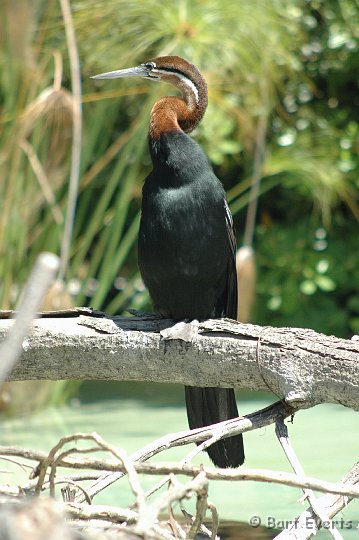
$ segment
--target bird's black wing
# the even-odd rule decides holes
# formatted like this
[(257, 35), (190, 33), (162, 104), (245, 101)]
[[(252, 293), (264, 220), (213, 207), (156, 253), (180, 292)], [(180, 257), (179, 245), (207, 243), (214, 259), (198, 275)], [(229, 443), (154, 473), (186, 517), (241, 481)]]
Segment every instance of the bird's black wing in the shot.
[[(235, 418), (239, 416), (236, 403), (234, 388), (216, 388), (208, 387), (204, 388), (190, 387), (185, 387), (187, 412), (189, 423), (191, 429), (214, 424), (231, 418)], [(227, 235), (230, 252), (227, 268), (227, 283), (216, 305), (216, 316), (225, 316), (237, 320), (237, 280), (235, 259), (236, 250), (235, 232), (231, 213), (225, 199), (224, 206)], [(242, 433), (235, 436), (216, 442), (206, 450), (214, 463), (220, 467), (237, 467), (243, 463), (245, 458)]]
[[(186, 405), (189, 424), (191, 429), (214, 424), (229, 419), (239, 417), (236, 402), (234, 388), (211, 388), (185, 387)], [(215, 317), (229, 317), (233, 319), (237, 319), (237, 281), (235, 260), (236, 250), (235, 234), (232, 217), (227, 202), (223, 199), (228, 244), (231, 249), (226, 271), (226, 283), (215, 307)], [(245, 458), (242, 433), (217, 442), (209, 447), (207, 451), (212, 461), (219, 467), (237, 467), (243, 463)]]
[(225, 304), (226, 302), (226, 307), (224, 311), (224, 316), (237, 320), (238, 298), (237, 278), (236, 267), (236, 243), (235, 230), (232, 216), (226, 200), (224, 200), (224, 205), (226, 225), (228, 240), (231, 252), (231, 256), (228, 263), (227, 274), (227, 286)]

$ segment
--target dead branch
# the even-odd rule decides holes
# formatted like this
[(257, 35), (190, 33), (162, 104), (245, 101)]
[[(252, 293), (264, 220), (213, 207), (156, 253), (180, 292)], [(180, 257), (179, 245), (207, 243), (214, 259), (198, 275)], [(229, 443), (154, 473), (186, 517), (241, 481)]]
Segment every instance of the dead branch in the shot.
[[(173, 447), (185, 445), (193, 442), (197, 443), (207, 439), (218, 440), (219, 433), (223, 439), (224, 438), (272, 424), (280, 418), (284, 418), (294, 414), (295, 409), (282, 402), (278, 402), (272, 405), (254, 413), (235, 419), (228, 420), (212, 426), (208, 426), (189, 431), (167, 435), (153, 442), (131, 455), (130, 458), (135, 462), (142, 462), (147, 460), (159, 453)], [(123, 472), (115, 472), (113, 473), (106, 473), (91, 485), (88, 488), (88, 493), (92, 496), (94, 496), (123, 476)], [(82, 496), (78, 501), (83, 502)]]
[(123, 523), (125, 522), (130, 524), (136, 522), (138, 518), (138, 513), (127, 509), (122, 509), (118, 507), (113, 507), (106, 505), (80, 505), (73, 503), (67, 503), (65, 506), (67, 514), (72, 517), (78, 519), (85, 520), (98, 519), (108, 521), (112, 523)]
[[(359, 488), (351, 484), (351, 478), (354, 478), (353, 484), (359, 482), (359, 463), (352, 469), (357, 472), (357, 477), (352, 475), (345, 478), (345, 484), (328, 482), (304, 475), (261, 469), (248, 469), (244, 467), (236, 469), (225, 469), (210, 467), (202, 467), (169, 462), (155, 463), (143, 463), (133, 460), (133, 455), (126, 459), (131, 460), (135, 471), (139, 474), (145, 474), (156, 476), (175, 474), (193, 477), (204, 471), (208, 480), (251, 481), (275, 483), (277, 484), (335, 494), (341, 497), (359, 498)], [(114, 463), (104, 459), (86, 460), (68, 456), (57, 463), (57, 467), (73, 468), (86, 470), (92, 468), (117, 471), (123, 476), (126, 471), (124, 463)], [(43, 462), (50, 455), (43, 452), (32, 452), (27, 449), (21, 449), (17, 447), (0, 447), (0, 458), (2, 455), (22, 457)], [(34, 480), (26, 485), (19, 488), (10, 488), (6, 486), (0, 486), (0, 493), (5, 495), (9, 494), (16, 495), (26, 492), (34, 491), (38, 484), (38, 480)], [(68, 442), (75, 440), (93, 440), (97, 437), (102, 440), (97, 434), (74, 434), (61, 440), (56, 446), (58, 448), (62, 447), (66, 438)], [(62, 476), (57, 479), (63, 482), (67, 478), (73, 481), (81, 481), (90, 479), (87, 474), (74, 476)], [(135, 453), (140, 456), (147, 455), (147, 447)], [(76, 448), (71, 451), (82, 452), (87, 449)], [(48, 488), (50, 483), (43, 483), (42, 488)]]
[[(305, 475), (304, 470), (289, 440), (287, 427), (286, 427), (282, 418), (276, 422), (276, 434), (279, 441), (288, 460), (297, 476), (300, 478)], [(312, 489), (303, 488), (304, 498), (307, 499), (313, 512), (322, 523), (327, 522), (332, 525), (329, 516), (317, 501), (316, 497)], [(335, 526), (330, 526), (328, 530), (335, 540), (344, 540)]]
[[(276, 536), (276, 540), (308, 540), (315, 535), (321, 527), (325, 526), (327, 530), (330, 526), (330, 522), (324, 523), (317, 519), (315, 514), (310, 507), (293, 520), (292, 526), (288, 529), (283, 530), (280, 534)], [(316, 501), (331, 519), (343, 509), (349, 503), (351, 499), (341, 495), (325, 494)], [(339, 482), (342, 486), (349, 485), (353, 486), (359, 483), (359, 461), (351, 469)]]
[[(236, 469), (219, 469), (208, 467), (194, 467), (187, 464), (149, 463), (140, 463), (144, 459), (154, 455), (155, 451), (165, 451), (164, 438), (136, 452), (138, 460), (134, 462), (134, 456), (128, 457), (122, 452), (108, 444), (96, 434), (80, 433), (64, 437), (47, 454), (17, 448), (7, 449), (0, 448), (0, 453), (34, 461), (41, 460), (37, 469), (38, 479), (25, 486), (20, 486), (16, 490), (7, 486), (0, 486), (0, 494), (22, 501), (27, 494), (44, 489), (46, 485), (51, 488), (51, 493), (55, 496), (54, 485), (67, 483), (67, 491), (71, 492), (63, 506), (69, 518), (85, 523), (87, 528), (92, 524), (105, 523), (126, 525), (127, 534), (139, 537), (162, 538), (169, 540), (179, 537), (192, 538), (199, 531), (215, 539), (218, 527), (218, 518), (215, 507), (207, 500), (208, 480), (263, 481), (333, 493), (330, 500), (339, 506), (355, 497), (359, 498), (359, 488), (352, 484), (359, 479), (353, 475), (344, 479), (345, 483), (335, 484), (307, 477), (299, 470), (300, 475), (271, 471), (240, 468)], [(97, 468), (117, 467), (117, 475), (127, 474), (136, 503), (124, 508), (92, 504), (89, 487), (83, 488), (79, 482), (89, 479), (86, 474), (80, 475), (76, 479), (70, 476), (57, 476), (58, 468), (69, 465), (77, 469), (93, 465)], [(175, 502), (192, 496), (196, 498), (196, 515), (191, 518), (185, 532), (172, 516), (172, 534), (158, 520), (159, 513)], [(170, 475), (171, 480), (168, 491), (160, 494), (150, 503), (141, 488), (138, 477), (138, 473), (156, 475)], [(97, 451), (100, 449), (108, 451), (118, 462), (77, 458), (70, 454)], [(202, 525), (207, 509), (211, 510), (213, 517), (213, 528), (212, 533)], [(191, 437), (181, 433), (167, 437), (177, 443), (190, 442)], [(77, 504), (72, 501), (76, 491), (91, 504)], [(320, 504), (322, 525), (324, 512), (329, 520), (334, 509), (327, 510), (325, 505)], [(76, 443), (87, 440), (87, 448), (73, 446), (68, 450), (64, 450), (64, 445)], [(181, 484), (174, 475), (177, 474), (192, 477), (187, 483)], [(270, 413), (273, 420), (273, 406), (267, 409), (261, 416)], [(219, 425), (210, 427), (217, 431)], [(276, 403), (275, 411), (281, 410)], [(252, 429), (247, 425), (245, 430)], [(25, 515), (27, 504), (25, 499)], [(45, 478), (48, 469), (48, 479)], [(14, 509), (9, 513), (13, 515)]]
[[(173, 325), (173, 321), (159, 319), (152, 317), (111, 318), (83, 315), (70, 317), (82, 311), (76, 310), (63, 316), (52, 316), (36, 321), (30, 335), (24, 342), (21, 360), (9, 376), (8, 380), (49, 379), (95, 379), (151, 381), (203, 386), (238, 387), (256, 390), (269, 390), (297, 408), (309, 407), (319, 403), (339, 403), (359, 411), (359, 365), (357, 361), (359, 350), (359, 341), (345, 340), (319, 334), (311, 330), (284, 328), (266, 328), (224, 320), (213, 320)], [(4, 339), (12, 324), (11, 320), (0, 320), (0, 341)]]

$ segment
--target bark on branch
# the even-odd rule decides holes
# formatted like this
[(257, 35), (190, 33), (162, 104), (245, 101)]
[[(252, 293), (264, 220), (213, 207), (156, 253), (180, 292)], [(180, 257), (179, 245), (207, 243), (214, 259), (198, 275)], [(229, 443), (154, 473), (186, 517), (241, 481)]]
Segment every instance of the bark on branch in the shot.
[[(199, 386), (234, 387), (256, 390), (269, 390), (296, 408), (305, 408), (321, 403), (338, 403), (359, 411), (359, 341), (342, 339), (317, 333), (307, 329), (262, 327), (225, 320), (209, 320), (201, 322), (179, 323), (150, 316), (118, 317), (110, 318), (84, 308), (67, 312), (54, 312), (34, 322), (30, 335), (24, 340), (20, 360), (7, 380), (47, 379), (51, 380), (74, 379), (92, 379), (165, 382)], [(6, 319), (9, 313), (3, 312), (0, 316), (0, 342), (4, 339), (13, 322)]]

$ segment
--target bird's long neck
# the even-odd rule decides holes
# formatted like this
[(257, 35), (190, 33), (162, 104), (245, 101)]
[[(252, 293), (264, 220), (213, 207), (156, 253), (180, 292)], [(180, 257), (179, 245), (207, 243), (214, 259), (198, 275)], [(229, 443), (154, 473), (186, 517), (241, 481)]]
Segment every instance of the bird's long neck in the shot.
[(191, 132), (198, 124), (202, 118), (207, 107), (207, 86), (205, 81), (201, 74), (197, 70), (193, 73), (169, 72), (162, 79), (177, 87), (181, 92), (183, 97), (165, 97), (158, 100), (152, 108), (149, 133), (150, 138), (158, 140), (162, 133), (177, 131)]

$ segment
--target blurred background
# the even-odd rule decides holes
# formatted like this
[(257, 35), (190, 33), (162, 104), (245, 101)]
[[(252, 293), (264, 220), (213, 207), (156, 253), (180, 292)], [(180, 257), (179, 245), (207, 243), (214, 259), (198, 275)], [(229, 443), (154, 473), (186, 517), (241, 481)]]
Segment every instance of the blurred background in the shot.
[[(0, 308), (13, 309), (38, 252), (46, 250), (61, 255), (61, 272), (46, 301), (46, 310), (85, 305), (114, 314), (126, 314), (127, 307), (152, 310), (138, 271), (136, 248), (143, 180), (151, 169), (146, 137), (150, 110), (156, 98), (174, 90), (141, 80), (95, 81), (88, 78), (93, 74), (137, 65), (157, 55), (170, 54), (182, 55), (200, 68), (209, 85), (209, 107), (194, 135), (209, 156), (218, 177), (223, 181), (237, 230), (239, 287), (250, 293), (241, 295), (239, 319), (263, 325), (307, 327), (346, 339), (359, 332), (359, 289), (358, 70), (359, 5), (356, 0), (80, 0), (71, 0), (72, 18), (66, 11), (66, 0), (1, 0), (0, 13)], [(1, 409), (14, 414), (52, 405), (69, 407), (90, 402), (98, 407), (105, 397), (132, 404), (140, 415), (150, 404), (170, 404), (185, 426), (182, 391), (164, 386), (70, 382), (50, 383), (15, 383), (2, 389)], [(248, 399), (247, 412), (254, 409), (260, 396), (242, 393), (240, 399)], [(344, 445), (348, 452), (355, 434), (349, 427), (352, 439)]]

